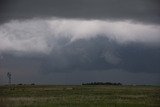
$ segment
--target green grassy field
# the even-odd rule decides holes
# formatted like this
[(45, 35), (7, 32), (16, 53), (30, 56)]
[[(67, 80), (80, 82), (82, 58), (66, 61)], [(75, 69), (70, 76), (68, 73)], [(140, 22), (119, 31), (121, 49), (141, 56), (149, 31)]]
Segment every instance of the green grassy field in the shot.
[(21, 86), (14, 86), (14, 90), (10, 90), (8, 86), (0, 86), (0, 107), (160, 107), (160, 87), (148, 86), (58, 86), (52, 85), (54, 86), (44, 85), (36, 85), (34, 86), (25, 85)]

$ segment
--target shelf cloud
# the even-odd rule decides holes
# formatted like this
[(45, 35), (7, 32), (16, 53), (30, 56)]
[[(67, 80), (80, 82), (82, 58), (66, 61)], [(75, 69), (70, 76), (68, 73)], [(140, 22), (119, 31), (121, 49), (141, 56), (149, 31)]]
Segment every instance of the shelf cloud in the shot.
[(126, 44), (131, 42), (135, 42), (151, 46), (160, 46), (160, 35), (159, 37), (160, 31), (160, 26), (154, 25), (135, 24), (128, 21), (120, 21), (114, 22), (103, 20), (84, 20), (68, 19), (64, 19), (54, 18), (49, 20), (35, 19), (25, 20), (23, 21), (13, 20), (7, 23), (0, 25), (0, 51), (3, 52), (11, 51), (15, 52), (38, 53), (44, 53), (46, 54), (52, 51), (52, 49), (56, 48), (59, 44), (57, 41), (58, 38), (69, 38), (68, 43), (81, 39), (88, 39), (93, 38), (99, 36), (104, 36), (111, 40), (115, 41), (120, 44)]

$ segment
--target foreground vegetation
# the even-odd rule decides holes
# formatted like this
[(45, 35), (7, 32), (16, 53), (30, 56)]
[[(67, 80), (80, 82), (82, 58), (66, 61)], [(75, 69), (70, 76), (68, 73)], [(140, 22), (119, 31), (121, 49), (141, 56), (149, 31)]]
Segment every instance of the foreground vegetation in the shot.
[(16, 85), (12, 90), (7, 86), (0, 86), (0, 107), (160, 107), (160, 87), (146, 86), (93, 86), (86, 85), (82, 86), (52, 86), (42, 85), (44, 86), (36, 85), (32, 86), (28, 85), (22, 85), (20, 86)]

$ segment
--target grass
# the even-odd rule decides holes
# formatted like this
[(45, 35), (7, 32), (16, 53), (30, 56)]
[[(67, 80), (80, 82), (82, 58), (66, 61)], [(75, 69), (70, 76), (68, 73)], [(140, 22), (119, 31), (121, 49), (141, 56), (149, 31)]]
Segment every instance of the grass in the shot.
[(32, 86), (28, 85), (24, 85), (22, 86), (14, 86), (14, 89), (10, 90), (8, 86), (0, 86), (0, 107), (160, 107), (160, 87), (148, 86), (65, 86), (45, 85), (38, 85)]

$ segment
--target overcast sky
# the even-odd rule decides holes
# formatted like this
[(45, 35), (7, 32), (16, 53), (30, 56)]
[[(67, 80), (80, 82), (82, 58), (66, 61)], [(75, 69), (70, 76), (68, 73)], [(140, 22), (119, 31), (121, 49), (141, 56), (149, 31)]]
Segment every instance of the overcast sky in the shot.
[(92, 82), (96, 81), (109, 82), (120, 82), (123, 84), (153, 84), (160, 85), (160, 0), (1, 0), (0, 3), (0, 84), (7, 84), (7, 72), (11, 72), (13, 83), (31, 83), (33, 82), (39, 84), (80, 84), (83, 82)]

